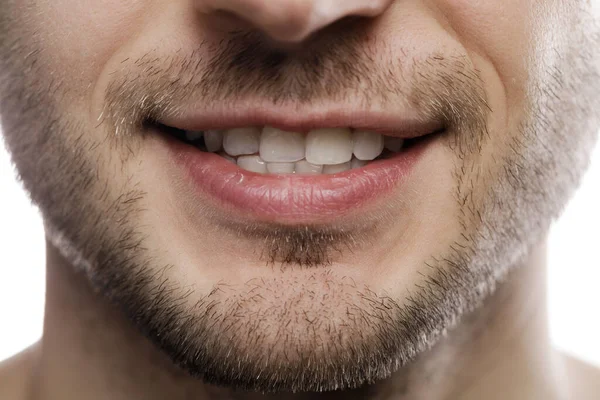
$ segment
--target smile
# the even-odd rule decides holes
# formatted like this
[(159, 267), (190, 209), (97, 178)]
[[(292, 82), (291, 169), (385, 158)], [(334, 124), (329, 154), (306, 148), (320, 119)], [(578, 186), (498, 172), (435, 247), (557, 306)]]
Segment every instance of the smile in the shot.
[[(200, 131), (186, 131), (174, 129), (170, 132), (175, 138), (204, 152), (216, 153), (244, 170), (264, 174), (296, 174), (300, 175), (335, 174), (354, 169), (361, 168), (376, 160), (388, 159), (402, 151), (405, 146), (405, 139), (362, 130), (354, 130), (347, 128), (333, 128), (315, 129), (306, 133), (290, 132), (268, 126), (261, 128), (253, 127)], [(419, 139), (406, 139), (406, 148), (410, 148)]]
[(214, 124), (208, 129), (197, 129), (199, 122), (191, 129), (160, 123), (151, 128), (166, 141), (172, 157), (182, 169), (199, 196), (218, 209), (250, 219), (283, 223), (323, 223), (360, 210), (374, 201), (383, 198), (407, 180), (414, 165), (431, 142), (445, 130), (432, 124), (422, 126), (418, 129), (393, 131), (388, 128), (383, 134), (380, 130), (336, 124), (319, 128), (313, 123), (293, 125), (287, 124), (241, 124), (236, 128), (234, 120), (228, 120), (224, 126), (215, 128)]

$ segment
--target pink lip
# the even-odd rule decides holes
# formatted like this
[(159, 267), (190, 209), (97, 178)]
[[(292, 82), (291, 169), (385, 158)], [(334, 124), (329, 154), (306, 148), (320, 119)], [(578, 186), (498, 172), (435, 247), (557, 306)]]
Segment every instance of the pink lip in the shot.
[(410, 108), (394, 110), (393, 114), (382, 110), (356, 111), (349, 105), (344, 107), (324, 105), (320, 107), (301, 108), (279, 107), (274, 111), (272, 107), (262, 106), (260, 104), (248, 105), (244, 103), (228, 109), (218, 108), (207, 110), (206, 107), (190, 108), (190, 111), (177, 116), (160, 120), (162, 124), (183, 130), (200, 131), (211, 129), (225, 129), (249, 126), (271, 126), (287, 131), (306, 132), (312, 129), (323, 128), (345, 127), (376, 132), (390, 136), (409, 138), (419, 137), (443, 129), (443, 123), (426, 118)]
[(200, 196), (211, 199), (213, 204), (227, 212), (235, 212), (240, 215), (264, 222), (275, 221), (282, 223), (322, 223), (358, 210), (363, 206), (375, 200), (380, 199), (407, 180), (414, 165), (431, 140), (424, 140), (388, 159), (378, 160), (370, 163), (365, 167), (331, 175), (277, 175), (259, 174), (244, 170), (216, 154), (202, 151), (164, 134), (170, 152), (177, 164), (181, 166)]
[[(381, 199), (407, 181), (411, 171), (423, 152), (437, 135), (429, 136), (390, 158), (371, 162), (364, 167), (332, 175), (281, 175), (259, 174), (244, 170), (216, 154), (203, 152), (168, 135), (162, 135), (166, 139), (171, 155), (189, 178), (198, 195), (213, 204), (216, 208), (242, 217), (265, 222), (320, 224), (348, 214), (366, 210), (365, 206)], [(162, 124), (183, 130), (200, 131), (210, 129), (224, 129), (247, 126), (271, 126), (288, 131), (303, 132), (316, 128), (345, 127), (367, 130), (404, 138), (420, 137), (442, 129), (442, 123), (423, 117), (416, 109), (397, 107), (393, 113), (381, 109), (362, 110), (349, 104), (342, 106), (338, 104), (281, 105), (277, 107), (263, 105), (260, 100), (253, 103), (247, 101), (225, 109), (217, 105), (213, 108), (205, 106), (189, 107), (177, 115), (159, 120)]]

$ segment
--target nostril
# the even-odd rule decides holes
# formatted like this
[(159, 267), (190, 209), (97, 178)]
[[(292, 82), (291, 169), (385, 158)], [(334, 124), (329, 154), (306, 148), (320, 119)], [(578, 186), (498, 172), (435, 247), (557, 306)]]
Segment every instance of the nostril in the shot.
[(283, 42), (298, 42), (303, 40), (314, 31), (314, 22), (313, 9), (311, 2), (303, 1), (286, 1), (276, 2), (256, 1), (251, 0), (247, 1), (226, 1), (218, 2), (217, 7), (212, 11), (220, 14), (230, 21), (230, 23), (235, 21), (244, 28), (249, 25), (263, 32), (276, 41)]
[(364, 17), (373, 18), (384, 12), (393, 0), (346, 0), (342, 1), (326, 0), (197, 0), (200, 12), (229, 15), (229, 21), (233, 15), (236, 20), (251, 24), (256, 29), (262, 31), (277, 42), (288, 43), (297, 43), (303, 41), (314, 33), (347, 17)]

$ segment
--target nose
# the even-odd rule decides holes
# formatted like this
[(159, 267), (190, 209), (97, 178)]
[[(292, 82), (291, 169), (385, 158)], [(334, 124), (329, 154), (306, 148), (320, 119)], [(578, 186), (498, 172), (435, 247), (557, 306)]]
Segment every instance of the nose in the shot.
[(313, 33), (347, 16), (375, 17), (384, 12), (393, 0), (194, 0), (199, 10), (205, 13), (212, 13), (216, 11), (224, 11), (250, 23), (277, 41), (288, 42), (300, 42)]

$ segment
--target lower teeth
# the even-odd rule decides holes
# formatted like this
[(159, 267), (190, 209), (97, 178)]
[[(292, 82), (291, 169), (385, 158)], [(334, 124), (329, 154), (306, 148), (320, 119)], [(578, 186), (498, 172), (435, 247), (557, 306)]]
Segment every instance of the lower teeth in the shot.
[(220, 155), (229, 161), (236, 164), (242, 169), (257, 173), (268, 174), (289, 174), (304, 175), (333, 174), (343, 172), (351, 169), (362, 168), (371, 161), (362, 161), (355, 158), (348, 162), (340, 164), (326, 165), (311, 164), (304, 159), (294, 163), (269, 163), (264, 161), (257, 155), (246, 155), (233, 158), (226, 154), (220, 153)]
[[(294, 163), (283, 163), (273, 162), (271, 163), (263, 161), (258, 154), (232, 157), (228, 154), (223, 152), (216, 153), (231, 163), (236, 164), (242, 169), (257, 173), (266, 174), (276, 174), (285, 175), (289, 174), (304, 175), (333, 174), (364, 167), (372, 161), (363, 161), (353, 157), (351, 161), (339, 164), (327, 165), (312, 164), (303, 159)], [(386, 152), (373, 161), (387, 158), (394, 153)]]

